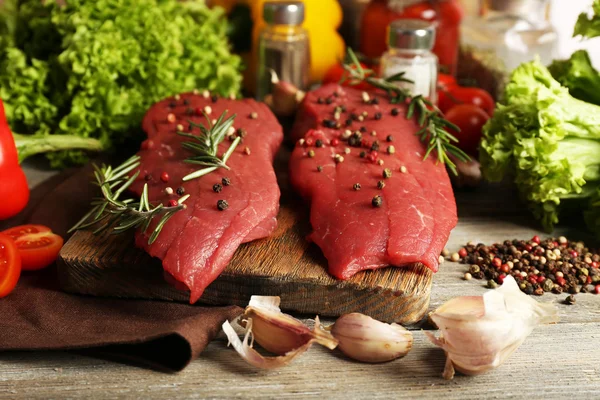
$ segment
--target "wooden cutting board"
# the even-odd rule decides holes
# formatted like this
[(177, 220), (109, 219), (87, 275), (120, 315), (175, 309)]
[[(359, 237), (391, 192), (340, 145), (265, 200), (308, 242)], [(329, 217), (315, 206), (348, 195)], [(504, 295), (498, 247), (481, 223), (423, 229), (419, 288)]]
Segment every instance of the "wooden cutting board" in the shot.
[[(281, 309), (310, 315), (337, 316), (351, 312), (361, 312), (383, 321), (410, 324), (421, 320), (428, 308), (432, 283), (432, 272), (421, 265), (404, 268), (389, 268), (359, 273), (347, 281), (340, 281), (327, 274), (327, 262), (318, 247), (304, 240), (310, 230), (308, 209), (289, 187), (287, 172), (288, 151), (284, 149), (279, 154), (275, 164), (282, 194), (277, 230), (271, 237), (243, 245), (238, 249), (228, 267), (207, 289), (198, 303), (203, 304), (246, 306), (251, 295), (266, 295), (281, 296)], [(63, 247), (58, 260), (59, 278), (63, 289), (70, 292), (99, 296), (151, 299), (185, 302), (189, 302), (189, 293), (178, 290), (165, 282), (160, 261), (135, 248), (132, 234), (96, 236), (89, 232), (79, 231), (74, 234)]]

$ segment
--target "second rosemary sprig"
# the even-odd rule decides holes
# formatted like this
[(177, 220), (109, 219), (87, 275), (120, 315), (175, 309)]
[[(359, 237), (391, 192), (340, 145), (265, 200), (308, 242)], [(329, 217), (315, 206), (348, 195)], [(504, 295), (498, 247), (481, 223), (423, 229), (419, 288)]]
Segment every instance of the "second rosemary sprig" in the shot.
[(438, 161), (446, 165), (456, 175), (456, 166), (450, 155), (460, 161), (470, 161), (469, 156), (454, 144), (459, 141), (450, 131), (458, 132), (459, 128), (444, 118), (443, 113), (430, 101), (422, 96), (412, 96), (410, 91), (397, 85), (398, 82), (412, 82), (406, 79), (401, 73), (385, 78), (378, 77), (374, 71), (363, 67), (352, 49), (347, 48), (348, 60), (344, 64), (347, 79), (352, 86), (365, 82), (376, 88), (386, 92), (391, 102), (397, 104), (401, 103), (408, 104), (407, 118), (411, 119), (415, 116), (421, 129), (416, 133), (427, 148), (424, 158), (425, 160), (435, 150)]
[(156, 239), (167, 221), (178, 211), (186, 207), (184, 203), (190, 195), (183, 196), (177, 200), (176, 205), (166, 206), (162, 204), (154, 205), (150, 203), (148, 196), (148, 187), (146, 183), (139, 199), (129, 198), (121, 200), (121, 196), (139, 176), (139, 170), (132, 175), (129, 174), (140, 166), (140, 157), (135, 155), (114, 169), (110, 166), (104, 165), (100, 167), (93, 165), (94, 169), (95, 184), (99, 186), (102, 195), (91, 202), (92, 208), (80, 221), (71, 228), (69, 232), (81, 229), (95, 227), (94, 234), (110, 230), (115, 234), (124, 232), (131, 229), (140, 229), (143, 233), (148, 230), (152, 221), (156, 218), (160, 218), (150, 234), (148, 244), (152, 244)]

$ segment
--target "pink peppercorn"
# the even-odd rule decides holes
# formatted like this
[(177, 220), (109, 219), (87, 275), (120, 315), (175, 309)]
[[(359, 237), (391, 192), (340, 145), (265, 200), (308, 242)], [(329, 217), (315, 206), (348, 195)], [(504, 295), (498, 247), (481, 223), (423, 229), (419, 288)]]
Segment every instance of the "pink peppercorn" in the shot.
[(595, 261), (594, 260), (591, 264), (592, 269), (593, 268), (597, 268), (599, 267), (599, 263)]
[(540, 275), (540, 276), (537, 277), (537, 283), (543, 283), (546, 279), (545, 277)]
[(141, 145), (141, 149), (146, 150), (153, 149), (155, 146), (154, 140), (148, 139), (144, 141), (143, 141)]
[(573, 250), (573, 251), (570, 252), (570, 255), (575, 258), (578, 257), (578, 252)]
[(600, 285), (596, 285), (594, 289), (594, 293), (596, 294), (600, 294)]
[(524, 246), (526, 251), (530, 252), (531, 251), (533, 247), (531, 245), (527, 244)]
[(467, 256), (467, 250), (465, 248), (461, 248), (458, 253), (461, 258), (463, 258)]
[(162, 172), (160, 176), (161, 181), (167, 183), (169, 180), (169, 174), (166, 172)]
[(540, 237), (537, 235), (535, 235), (534, 237), (533, 235), (532, 242), (534, 242), (538, 244), (542, 243), (541, 242)]
[(537, 277), (533, 275), (532, 275), (528, 277), (528, 281), (532, 284), (536, 284), (537, 282)]
[(564, 286), (566, 283), (565, 279), (561, 277), (557, 277), (556, 279), (556, 283), (560, 285), (560, 286)]
[(587, 285), (588, 283), (588, 285), (592, 283), (592, 279), (591, 276), (587, 276), (586, 283)]
[(308, 146), (312, 146), (313, 144), (313, 140), (312, 138), (308, 138), (305, 140), (305, 144)]
[(178, 205), (178, 202), (177, 201), (172, 199), (168, 201), (168, 206), (170, 207), (174, 207)]
[(339, 140), (336, 138), (335, 138), (331, 140), (331, 145), (333, 146), (337, 146), (339, 144)]
[(502, 263), (501, 259), (496, 257), (496, 258), (493, 259), (492, 263), (494, 267), (499, 268), (501, 267)]
[(503, 284), (504, 280), (506, 277), (506, 275), (504, 274), (502, 274), (498, 276), (497, 281), (499, 284)]

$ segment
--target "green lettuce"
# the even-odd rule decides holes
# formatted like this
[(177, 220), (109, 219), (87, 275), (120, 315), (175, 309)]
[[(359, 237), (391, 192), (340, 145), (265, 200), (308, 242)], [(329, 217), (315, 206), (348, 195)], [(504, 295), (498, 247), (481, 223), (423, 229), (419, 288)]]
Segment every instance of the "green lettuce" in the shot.
[[(167, 96), (196, 89), (207, 89), (222, 95), (238, 94), (241, 82), (240, 59), (231, 53), (226, 38), (227, 27), (221, 8), (210, 9), (200, 0), (179, 1), (171, 0), (70, 0), (63, 7), (55, 1), (13, 0), (5, 4), (0, 21), (0, 95), (4, 101), (9, 121), (14, 131), (34, 136), (19, 136), (24, 140), (29, 138), (28, 151), (35, 154), (34, 139), (40, 139), (39, 151), (47, 151), (54, 135), (71, 135), (81, 139), (89, 138), (89, 147), (81, 140), (72, 142), (74, 148), (98, 148), (98, 140), (104, 149), (110, 150), (127, 139), (139, 136), (141, 120), (149, 106)], [(60, 167), (86, 161), (84, 153), (72, 149), (47, 154), (53, 166)], [(64, 136), (54, 149), (69, 149)]]
[(568, 89), (562, 86), (538, 60), (523, 64), (514, 70), (505, 91), (505, 104), (499, 105), (494, 115), (484, 127), (480, 155), (484, 177), (490, 181), (499, 181), (506, 177), (513, 178), (522, 197), (547, 230), (551, 230), (558, 221), (562, 204), (566, 201), (579, 201), (588, 208), (590, 197), (600, 188), (600, 107), (577, 99), (570, 95)]
[(553, 77), (562, 85), (568, 88), (571, 95), (578, 99), (595, 104), (600, 105), (600, 73), (593, 67), (588, 53), (584, 50), (578, 50), (567, 60), (556, 60), (548, 67)]

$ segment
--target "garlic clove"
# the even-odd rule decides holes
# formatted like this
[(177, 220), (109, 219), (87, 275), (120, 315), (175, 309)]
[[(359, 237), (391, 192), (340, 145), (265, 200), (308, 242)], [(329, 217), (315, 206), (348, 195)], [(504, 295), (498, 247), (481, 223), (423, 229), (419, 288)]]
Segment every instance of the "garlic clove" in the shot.
[[(274, 368), (286, 365), (299, 355), (309, 349), (312, 344), (316, 342), (333, 350), (339, 343), (329, 332), (323, 329), (317, 316), (315, 320), (315, 325), (312, 330), (298, 320), (286, 314), (282, 313), (279, 307), (280, 298), (271, 296), (252, 296), (249, 304), (244, 313), (240, 318), (240, 325), (246, 328), (246, 334), (242, 342), (235, 331), (227, 321), (223, 325), (223, 329), (234, 349), (250, 364), (260, 368)], [(276, 357), (264, 357), (252, 348), (254, 340), (266, 350), (279, 356)]]
[(444, 374), (445, 379), (452, 379), (454, 369), (468, 375), (474, 375), (486, 372), (500, 365), (518, 348), (537, 325), (558, 322), (557, 310), (553, 305), (539, 303), (521, 292), (513, 278), (508, 276), (501, 287), (482, 296), (475, 297), (471, 296), (460, 297), (450, 300), (432, 313), (431, 318), (441, 331), (441, 335), (437, 339), (431, 332), (425, 332), (432, 343), (444, 349), (448, 358)]
[(264, 100), (266, 104), (270, 107), (277, 116), (291, 116), (295, 114), (299, 105), (305, 97), (306, 93), (290, 83), (279, 79), (275, 71), (271, 69), (270, 72), (271, 73), (272, 93), (266, 96)]
[(341, 316), (331, 328), (331, 332), (335, 338), (339, 341), (338, 347), (344, 354), (353, 359), (364, 362), (372, 363), (387, 362), (406, 355), (412, 347), (413, 339), (411, 332), (399, 325), (395, 324), (387, 324), (376, 320), (368, 316), (358, 313), (352, 313)]

